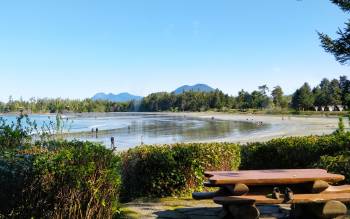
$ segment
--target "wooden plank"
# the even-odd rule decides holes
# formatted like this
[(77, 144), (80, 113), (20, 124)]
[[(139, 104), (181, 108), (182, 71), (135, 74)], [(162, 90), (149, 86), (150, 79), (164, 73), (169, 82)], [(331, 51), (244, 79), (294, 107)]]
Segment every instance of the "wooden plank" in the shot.
[[(267, 170), (242, 170), (238, 171), (238, 170), (236, 171), (205, 171), (204, 175), (207, 177), (210, 177), (219, 174), (226, 173), (245, 172), (250, 173), (248, 172), (265, 171), (269, 171)], [(327, 173), (327, 170), (323, 169), (271, 169), (271, 171), (284, 171), (286, 170), (290, 172), (309, 172), (311, 171), (321, 173)]]
[(246, 185), (242, 184), (235, 184), (237, 185), (233, 185), (221, 186), (219, 190), (215, 192), (196, 192), (192, 193), (192, 195), (193, 199), (200, 200), (207, 199), (211, 199), (218, 196), (239, 196), (247, 194), (249, 192), (249, 188)]
[[(288, 184), (278, 185), (279, 189), (283, 192), (287, 187), (292, 189), (291, 190), (296, 194), (302, 194), (317, 193), (321, 193), (319, 192), (314, 192), (314, 187), (315, 183), (313, 182), (307, 182), (309, 183), (292, 184)], [(271, 193), (272, 193), (274, 187), (276, 187), (276, 186), (272, 184), (270, 185), (249, 185), (248, 187), (249, 191), (246, 192), (241, 195), (248, 193), (251, 195), (253, 194), (258, 195), (265, 195)], [(350, 192), (350, 185), (349, 188), (345, 187), (343, 188), (345, 189), (337, 188), (326, 190), (329, 189), (325, 187), (322, 189), (317, 190), (322, 192), (330, 191), (327, 193), (335, 191), (340, 192)], [(234, 184), (222, 185), (218, 185), (212, 184), (209, 182), (203, 184), (207, 187), (229, 188), (234, 188)]]
[(350, 185), (343, 185), (339, 186), (330, 186), (324, 191), (321, 193), (346, 193), (346, 192), (350, 193)]
[(240, 183), (248, 185), (269, 185), (292, 184), (297, 184), (304, 183), (313, 182), (317, 180), (322, 180), (329, 183), (335, 183), (341, 181), (345, 179), (345, 177), (341, 175), (328, 173), (324, 170), (320, 169), (278, 169), (274, 170), (259, 170), (237, 171), (230, 171), (208, 172), (204, 173), (209, 177), (210, 184), (217, 185), (235, 184)]
[(245, 204), (249, 205), (256, 204), (279, 204), (286, 203), (291, 204), (314, 203), (324, 203), (331, 200), (343, 202), (350, 202), (350, 193), (324, 193), (320, 194), (294, 194), (293, 200), (286, 202), (282, 199), (275, 199), (269, 198), (263, 195), (256, 195), (236, 196), (216, 197), (213, 199), (215, 203), (220, 204)]

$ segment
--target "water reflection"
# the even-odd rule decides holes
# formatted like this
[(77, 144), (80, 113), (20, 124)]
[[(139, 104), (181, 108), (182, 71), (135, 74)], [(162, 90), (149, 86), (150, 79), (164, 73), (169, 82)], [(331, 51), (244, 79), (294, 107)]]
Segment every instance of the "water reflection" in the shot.
[[(171, 116), (163, 114), (127, 113), (108, 113), (106, 114), (78, 114), (66, 116), (73, 122), (70, 127), (70, 133), (65, 137), (68, 139), (76, 139), (102, 142), (107, 146), (111, 146), (111, 137), (115, 137), (115, 143), (118, 149), (124, 149), (139, 145), (142, 143), (147, 144), (160, 144), (180, 142), (201, 141), (219, 140), (225, 138), (232, 138), (250, 135), (258, 131), (268, 129), (270, 125), (265, 125), (249, 122), (226, 121), (214, 119), (204, 119), (187, 116)], [(30, 118), (37, 121), (39, 125), (44, 122), (50, 119), (54, 119), (55, 115), (31, 115)], [(9, 121), (14, 120), (15, 116), (5, 116)], [(91, 132), (92, 129), (96, 130), (97, 127), (99, 131), (96, 139), (96, 133)]]
[(117, 122), (122, 122), (125, 126), (108, 130), (100, 131), (97, 140), (94, 135), (83, 133), (76, 134), (70, 138), (76, 138), (93, 141), (102, 141), (106, 146), (110, 146), (110, 137), (114, 136), (117, 145), (119, 149), (123, 149), (142, 144), (159, 144), (181, 142), (216, 140), (226, 138), (251, 134), (259, 130), (266, 129), (269, 125), (260, 125), (253, 123), (247, 122), (225, 121), (221, 120), (203, 119), (179, 116), (170, 116), (150, 115), (142, 116), (138, 115), (134, 117), (122, 118), (110, 118)]

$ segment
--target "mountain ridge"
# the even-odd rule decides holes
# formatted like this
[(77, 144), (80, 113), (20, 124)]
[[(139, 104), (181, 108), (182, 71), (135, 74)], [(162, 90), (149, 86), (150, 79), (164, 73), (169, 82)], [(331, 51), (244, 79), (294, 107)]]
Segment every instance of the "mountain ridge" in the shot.
[(92, 100), (106, 100), (114, 102), (126, 102), (136, 100), (134, 101), (141, 100), (143, 97), (131, 94), (127, 92), (118, 93), (118, 94), (109, 93), (99, 92), (100, 93), (96, 93), (92, 98)]
[[(122, 102), (137, 101), (142, 99), (144, 97), (135, 95), (126, 92), (119, 93), (117, 94), (100, 92), (94, 95), (91, 99), (96, 101), (97, 100), (106, 100), (114, 102)], [(206, 84), (205, 84), (197, 83), (199, 84), (191, 85), (184, 85), (179, 87), (173, 91), (172, 92), (172, 93), (179, 94), (190, 91), (197, 92), (206, 92), (206, 93), (214, 91), (215, 89)]]
[(215, 89), (206, 84), (202, 84), (198, 83), (199, 84), (191, 85), (184, 85), (174, 90), (173, 93), (178, 94), (180, 94), (188, 91), (201, 92), (211, 92), (215, 90)]

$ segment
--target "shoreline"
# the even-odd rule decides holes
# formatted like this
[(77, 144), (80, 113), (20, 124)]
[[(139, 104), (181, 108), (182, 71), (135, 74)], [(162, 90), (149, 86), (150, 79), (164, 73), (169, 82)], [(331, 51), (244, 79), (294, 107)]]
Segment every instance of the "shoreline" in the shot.
[[(69, 113), (63, 114), (63, 116), (71, 119), (83, 117), (113, 117), (113, 115), (153, 115), (172, 116), (187, 117), (197, 119), (231, 121), (255, 123), (256, 124), (267, 125), (267, 129), (258, 130), (254, 131), (249, 134), (236, 135), (232, 135), (224, 137), (202, 140), (184, 141), (187, 142), (231, 142), (238, 143), (261, 142), (270, 140), (276, 138), (280, 138), (294, 136), (323, 135), (330, 134), (336, 130), (338, 126), (338, 116), (314, 115), (278, 115), (258, 114), (217, 112), (216, 112), (114, 112), (110, 113)], [(87, 137), (91, 136), (91, 131), (87, 130), (87, 131), (68, 132), (59, 134), (68, 138), (72, 138), (80, 136)], [(106, 129), (99, 132), (101, 135), (111, 133), (119, 129)], [(344, 126), (349, 130), (349, 122), (347, 117), (344, 117)], [(32, 115), (56, 115), (54, 114), (29, 114)]]
[[(314, 115), (310, 116), (304, 115), (277, 115), (255, 114), (240, 114), (232, 113), (210, 112), (194, 112), (192, 113), (186, 112), (184, 113), (166, 113), (166, 115), (174, 115), (194, 117), (194, 118), (223, 120), (228, 121), (250, 122), (268, 124), (272, 125), (273, 129), (269, 129), (255, 132), (250, 136), (242, 136), (238, 138), (228, 137), (220, 139), (216, 139), (202, 142), (230, 142), (245, 143), (261, 141), (261, 142), (270, 140), (276, 138), (316, 135), (325, 135), (330, 134), (338, 128), (338, 116), (326, 116)], [(349, 129), (349, 122), (348, 118), (344, 118), (344, 124), (346, 129)]]
[[(261, 142), (267, 141), (276, 138), (316, 135), (325, 135), (333, 133), (338, 127), (338, 116), (312, 115), (277, 115), (255, 114), (225, 113), (226, 112), (135, 112), (122, 112), (117, 114), (140, 114), (187, 117), (210, 120), (214, 119), (217, 120), (259, 123), (271, 125), (271, 127), (264, 130), (258, 130), (250, 135), (249, 136), (243, 135), (238, 137), (236, 136), (230, 136), (217, 139), (209, 139), (201, 141), (186, 141), (183, 143), (198, 142), (229, 142), (238, 143)], [(344, 118), (344, 124), (346, 129), (349, 129), (349, 122), (348, 118)], [(110, 115), (114, 113), (93, 113), (88, 115)], [(109, 133), (110, 130), (103, 130)]]

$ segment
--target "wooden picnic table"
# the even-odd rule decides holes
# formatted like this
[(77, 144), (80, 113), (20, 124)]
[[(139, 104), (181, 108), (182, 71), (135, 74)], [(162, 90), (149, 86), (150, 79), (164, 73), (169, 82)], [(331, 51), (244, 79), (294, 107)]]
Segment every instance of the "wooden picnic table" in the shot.
[[(213, 199), (214, 202), (223, 205), (224, 209), (227, 214), (225, 218), (259, 218), (259, 211), (254, 204), (268, 204), (291, 203), (296, 204), (297, 207), (303, 206), (307, 206), (323, 217), (330, 218), (334, 215), (343, 215), (347, 211), (346, 207), (342, 202), (350, 202), (350, 186), (331, 186), (331, 184), (338, 183), (346, 178), (342, 175), (329, 173), (323, 169), (273, 169), (271, 170), (254, 170), (232, 171), (206, 171), (204, 176), (208, 177), (208, 181), (204, 185), (208, 187), (217, 187), (220, 189), (215, 192), (199, 193), (193, 193), (194, 199)], [(282, 195), (282, 199), (276, 199), (269, 197), (274, 187), (280, 187)], [(294, 195), (293, 200), (284, 200), (285, 196), (283, 193), (287, 187), (292, 188)], [(300, 212), (305, 213), (304, 207)]]
[(214, 185), (220, 185), (235, 184), (239, 183), (248, 185), (269, 185), (292, 184), (309, 183), (318, 180), (322, 180), (329, 183), (336, 183), (344, 180), (346, 178), (342, 175), (329, 173), (325, 170), (321, 169), (276, 169), (272, 170), (257, 170), (235, 171), (217, 171), (213, 172), (211, 171), (205, 172), (205, 176), (209, 177), (209, 182)]

